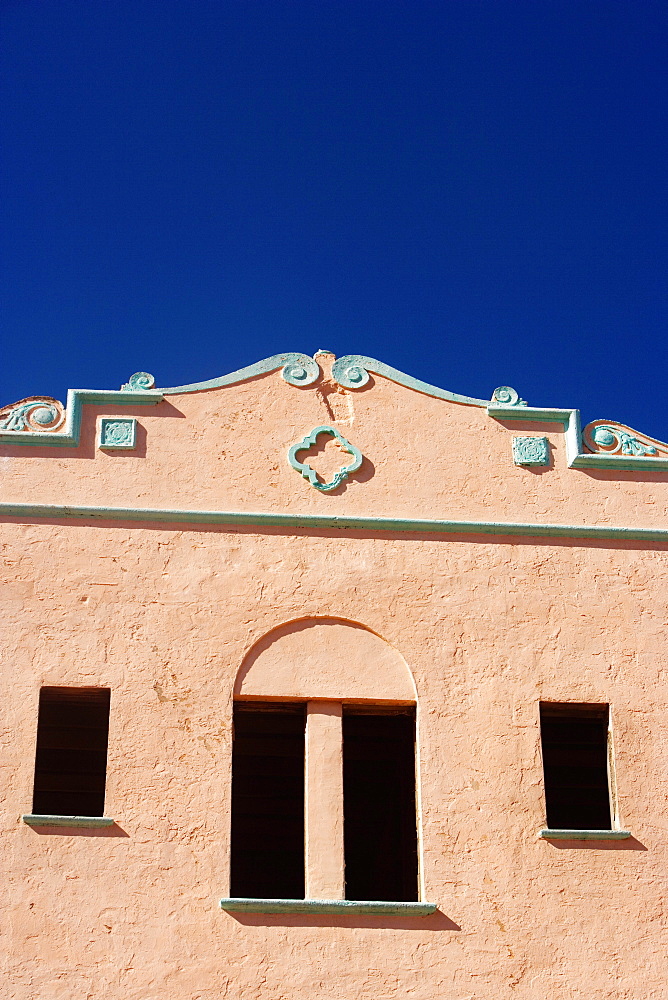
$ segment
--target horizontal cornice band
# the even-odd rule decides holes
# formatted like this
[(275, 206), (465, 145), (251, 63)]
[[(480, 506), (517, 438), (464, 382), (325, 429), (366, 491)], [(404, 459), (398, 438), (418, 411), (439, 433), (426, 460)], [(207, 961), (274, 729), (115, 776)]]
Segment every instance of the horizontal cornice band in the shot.
[(394, 517), (350, 516), (261, 512), (212, 511), (190, 509), (146, 508), (0, 502), (0, 516), (31, 520), (62, 519), (73, 521), (130, 521), (134, 522), (181, 523), (197, 525), (244, 526), (263, 528), (272, 527), (296, 529), (345, 530), (399, 534), (404, 533), (442, 535), (490, 535), (514, 537), (556, 537), (578, 539), (633, 540), (668, 542), (668, 528), (596, 525), (539, 524), (534, 523), (422, 519)]

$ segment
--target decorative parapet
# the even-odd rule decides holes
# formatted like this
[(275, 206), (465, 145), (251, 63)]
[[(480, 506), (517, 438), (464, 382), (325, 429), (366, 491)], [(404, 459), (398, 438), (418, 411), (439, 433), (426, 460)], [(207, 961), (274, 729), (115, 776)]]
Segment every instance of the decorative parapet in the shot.
[(82, 408), (84, 404), (120, 406), (153, 405), (164, 399), (162, 391), (142, 388), (142, 380), (148, 380), (153, 384), (153, 377), (145, 373), (135, 373), (119, 391), (105, 390), (73, 389), (68, 392), (66, 408), (60, 401), (47, 397), (31, 397), (0, 410), (0, 444), (36, 446), (78, 447), (80, 438)]
[(396, 383), (433, 397), (463, 404), (483, 407), (487, 405), (486, 400), (456, 394), (424, 382), (370, 357), (355, 355), (347, 355), (335, 361), (332, 367), (332, 375), (337, 384), (344, 388), (351, 389), (361, 389), (369, 382), (370, 372), (380, 375)]
[(229, 374), (212, 380), (196, 383), (160, 389), (159, 391), (165, 395), (187, 393), (229, 386), (281, 369), (284, 380), (293, 386), (310, 386), (321, 376), (321, 368), (314, 359), (301, 353), (285, 353), (275, 355)]
[[(597, 420), (587, 426), (583, 440), (578, 409), (529, 407), (513, 388), (504, 385), (495, 389), (490, 401), (456, 394), (421, 381), (372, 358), (359, 355), (348, 355), (333, 361), (332, 377), (339, 386), (348, 390), (361, 390), (370, 383), (372, 373), (431, 397), (469, 406), (485, 407), (489, 415), (499, 421), (545, 422), (561, 424), (564, 428), (567, 463), (572, 468), (644, 469), (668, 470), (668, 444), (648, 437), (616, 422)], [(280, 369), (283, 379), (292, 386), (309, 387), (323, 375), (317, 358), (329, 353), (320, 351), (313, 358), (301, 353), (278, 354), (213, 380), (155, 390), (153, 376), (145, 372), (137, 372), (117, 391), (76, 389), (69, 391), (66, 409), (59, 401), (46, 397), (31, 397), (0, 409), (0, 444), (76, 447), (79, 441), (82, 405), (86, 403), (117, 406), (156, 404), (166, 396), (231, 386)]]
[(597, 420), (587, 425), (583, 438), (580, 421), (580, 412), (576, 409), (546, 408), (529, 406), (518, 398), (516, 402), (499, 402), (495, 394), (501, 390), (496, 390), (487, 408), (488, 415), (501, 422), (527, 421), (562, 424), (564, 429), (567, 463), (570, 468), (647, 469), (668, 470), (668, 444), (646, 437), (623, 425), (609, 421)]

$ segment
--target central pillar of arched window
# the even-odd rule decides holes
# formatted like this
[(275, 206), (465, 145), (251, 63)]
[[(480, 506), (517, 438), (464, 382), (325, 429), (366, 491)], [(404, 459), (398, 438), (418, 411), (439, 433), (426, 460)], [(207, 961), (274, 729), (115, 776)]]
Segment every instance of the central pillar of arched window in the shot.
[(329, 617), (288, 623), (268, 634), (251, 650), (239, 672), (235, 686), (235, 735), (233, 763), (231, 892), (234, 897), (288, 897), (316, 901), (374, 900), (416, 905), (419, 897), (415, 748), (415, 688), (409, 669), (400, 654), (380, 637), (358, 624)]
[(344, 842), (342, 702), (338, 701), (310, 700), (306, 706), (305, 773), (305, 821), (304, 825), (305, 875), (306, 898), (345, 899), (345, 867)]

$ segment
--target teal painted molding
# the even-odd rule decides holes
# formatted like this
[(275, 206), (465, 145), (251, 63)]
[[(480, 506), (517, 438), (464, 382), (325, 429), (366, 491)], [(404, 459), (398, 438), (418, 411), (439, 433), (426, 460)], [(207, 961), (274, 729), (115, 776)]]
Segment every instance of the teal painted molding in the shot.
[(106, 817), (72, 816), (29, 814), (24, 814), (21, 819), (24, 823), (33, 827), (67, 827), (90, 828), (100, 828), (112, 826), (115, 822), (114, 818)]
[[(614, 421), (594, 421), (584, 429), (584, 446), (578, 409), (529, 407), (510, 386), (501, 386), (493, 391), (491, 402), (450, 392), (415, 378), (372, 358), (359, 355), (348, 355), (334, 361), (332, 371), (335, 381), (346, 389), (361, 389), (368, 383), (371, 372), (423, 394), (447, 401), (486, 408), (488, 414), (498, 421), (531, 421), (559, 423), (564, 427), (567, 463), (570, 468), (591, 468), (625, 470), (668, 470), (668, 444), (648, 437)], [(30, 397), (0, 410), (0, 444), (57, 447), (76, 447), (79, 442), (82, 406), (86, 403), (117, 406), (159, 403), (165, 396), (230, 386), (282, 368), (282, 376), (290, 385), (307, 387), (315, 383), (322, 373), (317, 360), (301, 353), (292, 352), (275, 355), (229, 374), (207, 381), (154, 390), (154, 377), (147, 372), (137, 372), (117, 391), (75, 389), (68, 392), (66, 411), (57, 400), (46, 397)]]
[(549, 840), (581, 840), (585, 841), (600, 840), (620, 840), (629, 839), (632, 835), (629, 831), (623, 830), (580, 830), (558, 829), (542, 829), (539, 833), (539, 838)]
[[(335, 489), (343, 483), (349, 476), (360, 468), (363, 458), (361, 451), (353, 445), (334, 428), (326, 425), (317, 427), (296, 444), (289, 449), (288, 456), (289, 464), (305, 478), (316, 489), (327, 492)], [(335, 439), (344, 450), (353, 457), (353, 461), (347, 465), (342, 465), (331, 481), (325, 482), (318, 478), (318, 474), (308, 463), (298, 461), (297, 455), (308, 450), (316, 445), (318, 437), (324, 434)]]
[[(82, 409), (84, 404), (109, 405), (115, 407), (145, 405), (152, 405), (161, 402), (164, 395), (158, 390), (121, 390), (117, 391), (105, 390), (73, 389), (68, 391), (64, 422), (62, 428), (55, 431), (23, 430), (0, 430), (0, 444), (26, 446), (53, 447), (78, 447), (81, 427)], [(62, 404), (54, 400), (49, 402), (56, 405), (62, 413)], [(24, 403), (13, 405), (12, 411)]]
[(226, 375), (208, 381), (160, 389), (164, 395), (169, 395), (193, 392), (233, 385), (257, 376), (275, 371), (281, 368), (283, 377), (289, 384), (299, 386), (310, 386), (321, 374), (321, 369), (315, 360), (304, 354), (294, 352), (275, 355)]
[(392, 517), (342, 516), (319, 514), (297, 514), (258, 512), (211, 511), (188, 509), (120, 507), (21, 503), (1, 501), (0, 516), (22, 519), (64, 519), (72, 521), (99, 521), (103, 520), (174, 524), (181, 523), (227, 526), (274, 527), (301, 530), (317, 529), (352, 530), (393, 534), (398, 533), (480, 535), (545, 538), (558, 537), (589, 540), (593, 539), (668, 543), (668, 528), (549, 524), (396, 518)]
[[(377, 374), (420, 393), (447, 401), (486, 408), (489, 415), (498, 420), (510, 421), (517, 420), (561, 423), (565, 429), (567, 461), (570, 468), (649, 469), (668, 470), (668, 444), (656, 441), (614, 422), (607, 421), (608, 429), (613, 435), (620, 432), (619, 448), (599, 450), (600, 442), (595, 438), (588, 451), (583, 450), (579, 411), (571, 409), (530, 407), (511, 386), (501, 386), (494, 390), (491, 401), (450, 392), (415, 378), (375, 359), (360, 355), (348, 355), (333, 361), (332, 376), (341, 387), (354, 390), (363, 388), (369, 381), (370, 373)], [(283, 376), (290, 384), (306, 386), (313, 384), (321, 373), (317, 361), (305, 355), (285, 353), (268, 358), (218, 379), (159, 390), (166, 395), (205, 390), (234, 384), (283, 367)], [(621, 440), (621, 434), (626, 434), (626, 440)], [(665, 448), (665, 454), (658, 453)]]
[(391, 915), (428, 915), (434, 913), (437, 908), (436, 904), (424, 902), (401, 902), (303, 899), (222, 898), (219, 907), (228, 912), (291, 914), (326, 914), (351, 915), (368, 914)]
[[(322, 374), (316, 360), (306, 355), (297, 353), (278, 354), (224, 376), (208, 381), (160, 389), (166, 395), (199, 391), (231, 385), (282, 368), (284, 379), (293, 385), (310, 386)], [(368, 382), (370, 371), (403, 385), (436, 398), (483, 407), (487, 406), (488, 401), (452, 393), (414, 378), (377, 360), (363, 356), (349, 355), (335, 361), (332, 370), (333, 378), (344, 388), (361, 388)], [(318, 351), (314, 358), (331, 352)]]
[[(560, 423), (564, 428), (567, 465), (571, 468), (591, 468), (625, 470), (643, 469), (668, 470), (668, 444), (648, 437), (613, 421), (594, 421), (585, 428), (585, 441), (593, 448), (602, 448), (602, 442), (591, 435), (600, 425), (605, 424), (605, 430), (609, 433), (613, 450), (584, 451), (579, 410), (531, 407), (524, 405), (498, 405), (492, 403), (487, 406), (488, 415), (501, 422), (514, 421), (530, 421)], [(661, 448), (665, 454), (659, 454)]]
[(369, 371), (380, 375), (396, 383), (433, 397), (463, 404), (484, 407), (488, 406), (488, 400), (484, 400), (453, 393), (417, 379), (370, 357), (355, 355), (349, 355), (336, 360), (332, 367), (332, 374), (335, 380), (340, 386), (350, 389), (360, 389), (369, 382)]

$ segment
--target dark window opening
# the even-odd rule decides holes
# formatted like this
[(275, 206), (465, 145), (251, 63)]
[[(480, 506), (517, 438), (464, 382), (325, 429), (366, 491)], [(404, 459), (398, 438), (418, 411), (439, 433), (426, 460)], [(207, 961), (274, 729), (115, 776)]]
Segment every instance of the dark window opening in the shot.
[(236, 703), (234, 709), (234, 732), (232, 769), (231, 897), (304, 899), (304, 799), (305, 707), (278, 704)]
[(608, 770), (608, 734), (609, 712), (607, 705), (541, 703), (540, 709), (547, 824), (550, 829), (611, 829), (611, 815)]
[(355, 900), (416, 901), (418, 897), (418, 865), (415, 787), (415, 718), (412, 710), (391, 714), (365, 713), (343, 707), (343, 727), (344, 839), (346, 898)]
[(83, 688), (43, 687), (40, 692), (33, 803), (33, 814), (69, 816), (104, 816), (104, 809), (110, 702), (110, 688)]

